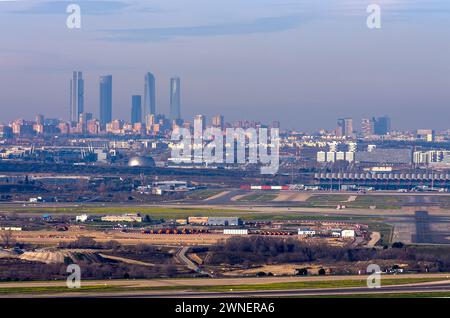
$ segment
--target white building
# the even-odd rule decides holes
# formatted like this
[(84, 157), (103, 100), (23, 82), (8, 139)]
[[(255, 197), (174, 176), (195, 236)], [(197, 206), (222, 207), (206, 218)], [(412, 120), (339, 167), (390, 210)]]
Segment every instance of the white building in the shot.
[(315, 236), (316, 232), (316, 231), (308, 229), (298, 229), (298, 235), (301, 236)]
[(86, 222), (88, 218), (88, 215), (87, 214), (84, 214), (76, 216), (76, 222)]
[(342, 230), (341, 235), (342, 238), (354, 238), (355, 236), (355, 231), (353, 230)]
[(126, 214), (122, 215), (113, 215), (101, 217), (101, 220), (105, 222), (142, 222), (142, 217), (136, 214)]
[(248, 235), (248, 230), (246, 229), (224, 229), (223, 232), (224, 235)]

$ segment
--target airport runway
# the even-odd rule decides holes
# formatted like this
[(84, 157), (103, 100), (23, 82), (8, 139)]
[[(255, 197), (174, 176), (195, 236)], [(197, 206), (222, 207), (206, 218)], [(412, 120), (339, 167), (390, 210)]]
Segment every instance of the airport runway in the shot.
[(410, 285), (388, 286), (377, 288), (358, 287), (346, 288), (309, 289), (293, 290), (271, 290), (249, 291), (210, 292), (198, 292), (194, 291), (172, 292), (151, 292), (145, 293), (143, 292), (135, 294), (110, 296), (106, 295), (105, 297), (149, 298), (227, 298), (250, 297), (287, 297), (312, 296), (357, 295), (404, 293), (419, 293), (442, 292), (450, 292), (450, 282), (446, 282), (439, 284), (422, 284)]

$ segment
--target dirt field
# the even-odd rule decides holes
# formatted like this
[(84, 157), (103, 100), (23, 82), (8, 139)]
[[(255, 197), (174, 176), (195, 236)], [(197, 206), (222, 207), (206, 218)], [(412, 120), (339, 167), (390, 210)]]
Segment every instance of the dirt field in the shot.
[(238, 201), (244, 197), (248, 195), (249, 194), (239, 194), (241, 195), (237, 195), (231, 198), (230, 200), (234, 202), (234, 201)]
[(19, 242), (30, 243), (34, 244), (55, 246), (59, 244), (59, 242), (70, 242), (75, 240), (81, 236), (85, 236), (90, 237), (99, 242), (105, 242), (113, 240), (125, 245), (131, 245), (143, 243), (152, 244), (185, 245), (196, 245), (200, 244), (205, 245), (214, 244), (221, 240), (230, 237), (221, 234), (217, 234), (167, 235), (154, 235), (135, 233), (125, 233), (112, 231), (107, 233), (103, 232), (80, 230), (75, 231), (68, 231), (64, 232), (52, 231), (26, 231), (14, 233), (14, 238)]
[(229, 191), (224, 191), (222, 192), (221, 192), (217, 194), (212, 196), (205, 199), (204, 201), (210, 201), (216, 199), (217, 199), (228, 194), (229, 193), (231, 192)]
[(280, 192), (278, 196), (272, 201), (281, 202), (304, 202), (310, 198), (311, 196), (312, 195), (307, 193), (289, 192)]

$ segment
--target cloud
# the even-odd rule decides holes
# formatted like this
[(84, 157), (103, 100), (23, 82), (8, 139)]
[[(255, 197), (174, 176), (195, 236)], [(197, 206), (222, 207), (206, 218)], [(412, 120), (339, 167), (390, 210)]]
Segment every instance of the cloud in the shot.
[(183, 37), (206, 37), (249, 34), (268, 33), (280, 32), (296, 28), (300, 24), (301, 20), (299, 16), (283, 16), (281, 17), (274, 17), (260, 18), (250, 22), (230, 23), (197, 26), (177, 27), (164, 27), (152, 28), (130, 29), (124, 29), (102, 30), (105, 35), (100, 40), (119, 41), (144, 42), (161, 41)]

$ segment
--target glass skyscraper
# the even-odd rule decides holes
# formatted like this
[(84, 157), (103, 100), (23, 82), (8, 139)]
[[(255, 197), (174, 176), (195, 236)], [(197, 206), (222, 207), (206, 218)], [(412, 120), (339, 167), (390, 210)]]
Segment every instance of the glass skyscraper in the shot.
[(82, 72), (74, 71), (72, 79), (70, 81), (70, 122), (73, 124), (78, 123), (79, 119), (79, 115), (84, 112), (84, 81), (82, 77)]
[(152, 73), (148, 72), (145, 76), (144, 98), (143, 116), (144, 114), (145, 118), (146, 116), (151, 114), (156, 115), (156, 91), (155, 78)]
[(380, 135), (385, 135), (389, 133), (391, 129), (391, 121), (389, 117), (388, 116), (384, 116), (382, 117), (375, 118), (373, 119), (374, 123), (374, 130), (375, 134)]
[(181, 108), (180, 110), (181, 104), (180, 79), (179, 77), (175, 77), (170, 79), (170, 119), (173, 120), (177, 120), (181, 119)]
[(100, 79), (100, 123), (103, 128), (106, 124), (112, 121), (112, 75), (108, 75), (106, 76), (101, 76)]
[(132, 125), (133, 124), (142, 122), (142, 110), (141, 95), (133, 95), (132, 98), (131, 120)]

